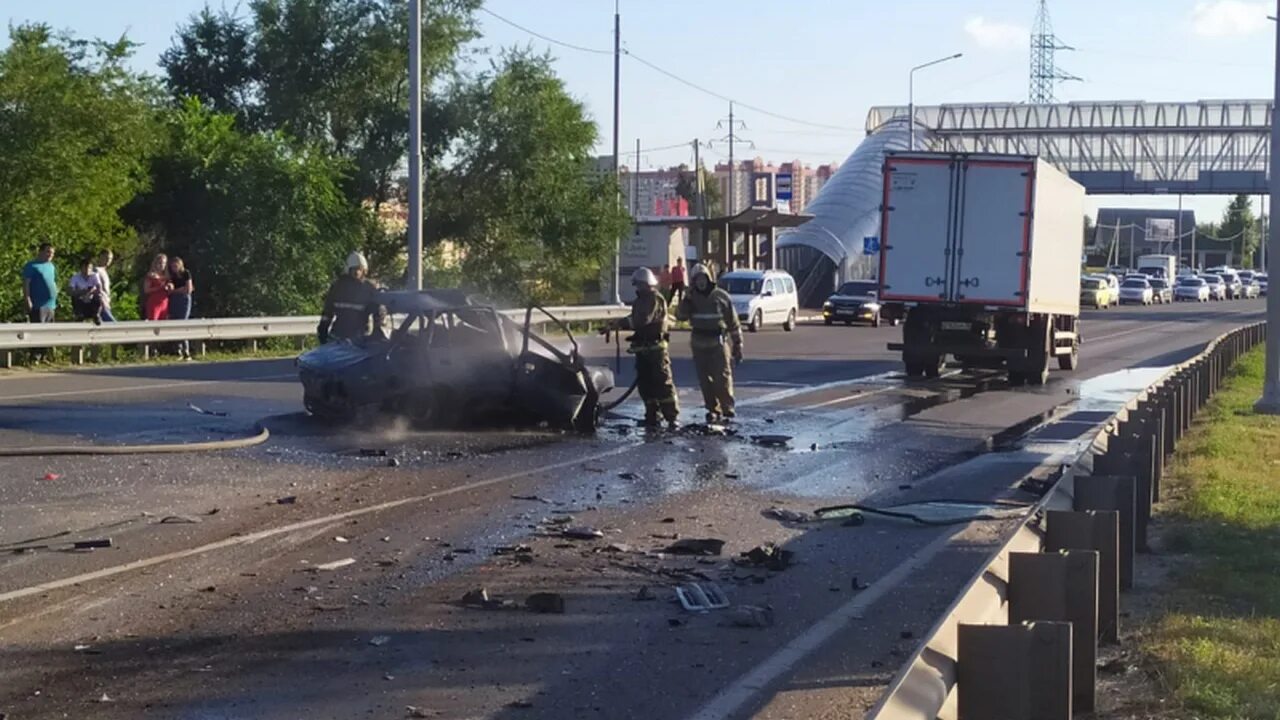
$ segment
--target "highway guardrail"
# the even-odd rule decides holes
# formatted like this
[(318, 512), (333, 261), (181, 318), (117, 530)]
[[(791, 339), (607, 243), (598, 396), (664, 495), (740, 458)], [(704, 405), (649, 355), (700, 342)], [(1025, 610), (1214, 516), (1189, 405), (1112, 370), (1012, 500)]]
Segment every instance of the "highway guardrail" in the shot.
[[(272, 338), (306, 337), (315, 333), (320, 320), (319, 316), (255, 317), (151, 321), (125, 321), (95, 325), (85, 322), (27, 323), (0, 323), (0, 360), (7, 367), (13, 350), (62, 347), (96, 347), (116, 345), (147, 345), (181, 341), (258, 340)], [(623, 305), (551, 307), (546, 310), (564, 322), (587, 322), (607, 320), (625, 316), (630, 309)], [(500, 311), (514, 321), (524, 322), (525, 309), (511, 309)]]
[(1159, 500), (1163, 468), (1178, 441), (1242, 355), (1265, 340), (1266, 324), (1260, 323), (1236, 329), (1215, 339), (1198, 356), (1171, 369), (1109, 418), (1100, 420), (1092, 439), (1046, 493), (1027, 518), (968, 583), (897, 674), (875, 708), (866, 716), (873, 720), (962, 720), (999, 717), (1008, 720), (1064, 718), (1094, 709), (1097, 643), (1118, 643), (1121, 591), (1132, 587), (1135, 553), (1145, 552), (1152, 504)]

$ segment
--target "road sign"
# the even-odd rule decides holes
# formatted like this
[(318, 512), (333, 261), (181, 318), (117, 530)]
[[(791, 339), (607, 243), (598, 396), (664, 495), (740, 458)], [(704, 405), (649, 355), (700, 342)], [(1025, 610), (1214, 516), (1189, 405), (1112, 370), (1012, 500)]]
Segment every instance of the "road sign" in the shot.
[(792, 185), (793, 175), (790, 173), (778, 173), (775, 178), (775, 192), (776, 200), (781, 201), (788, 201), (792, 199)]
[(863, 241), (863, 255), (873, 255), (880, 252), (880, 239), (876, 236), (866, 236)]

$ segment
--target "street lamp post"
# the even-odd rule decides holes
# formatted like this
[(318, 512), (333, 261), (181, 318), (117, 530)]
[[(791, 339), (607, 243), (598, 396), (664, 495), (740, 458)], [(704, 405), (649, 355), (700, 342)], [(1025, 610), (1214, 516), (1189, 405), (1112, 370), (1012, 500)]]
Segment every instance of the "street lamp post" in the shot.
[(421, 0), (410, 0), (409, 75), (409, 177), (408, 258), (407, 287), (411, 290), (421, 290), (423, 286), (422, 181), (422, 147), (421, 116), (422, 106), (421, 39)]
[[(1269, 293), (1267, 299), (1267, 325), (1263, 394), (1254, 407), (1258, 413), (1280, 415), (1280, 294)], [(1269, 182), (1270, 206), (1273, 212), (1280, 204), (1280, 125), (1275, 118), (1275, 106), (1280, 97), (1280, 24), (1276, 26), (1275, 55), (1274, 61), (1275, 69), (1270, 144), (1270, 173)], [(1268, 246), (1266, 256), (1268, 277), (1273, 274), (1274, 266), (1280, 266), (1276, 259), (1280, 254), (1280, 224), (1269, 223), (1269, 236), (1266, 240)], [(1280, 16), (1280, 0), (1276, 0), (1277, 16)]]
[(916, 71), (935, 65), (962, 57), (963, 53), (956, 53), (956, 54), (934, 60), (911, 68), (909, 75), (909, 101), (908, 108), (909, 130), (909, 150), (914, 151), (914, 138), (915, 134), (914, 129), (914, 75)]

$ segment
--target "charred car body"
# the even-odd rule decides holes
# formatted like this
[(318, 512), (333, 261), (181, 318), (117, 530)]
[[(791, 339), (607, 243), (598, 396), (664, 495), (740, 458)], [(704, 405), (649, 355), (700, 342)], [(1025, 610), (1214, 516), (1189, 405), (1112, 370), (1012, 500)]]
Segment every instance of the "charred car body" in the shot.
[[(372, 412), (400, 414), (426, 426), (547, 424), (554, 427), (592, 431), (599, 422), (602, 395), (613, 388), (614, 377), (607, 368), (587, 367), (567, 326), (541, 308), (529, 307), (519, 324), (489, 305), (479, 304), (458, 291), (385, 292), (380, 297), (395, 326), (389, 337), (381, 331), (355, 342), (332, 342), (301, 355), (297, 360), (306, 409), (311, 414), (330, 421), (348, 421)], [(531, 330), (534, 319), (558, 326), (566, 335), (571, 349), (564, 351)]]

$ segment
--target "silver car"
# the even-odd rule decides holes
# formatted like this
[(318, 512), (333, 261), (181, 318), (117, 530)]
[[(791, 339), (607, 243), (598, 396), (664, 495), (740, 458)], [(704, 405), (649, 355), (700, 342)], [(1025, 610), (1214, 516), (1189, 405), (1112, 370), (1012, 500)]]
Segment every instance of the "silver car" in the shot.
[(1160, 277), (1150, 278), (1149, 282), (1152, 288), (1154, 302), (1158, 304), (1172, 303), (1174, 298), (1173, 289), (1168, 280)]
[(1220, 275), (1206, 274), (1200, 276), (1206, 283), (1209, 287), (1210, 300), (1227, 300), (1229, 297), (1229, 288)]
[(1174, 299), (1178, 301), (1207, 302), (1210, 298), (1210, 289), (1204, 279), (1193, 275), (1184, 275), (1179, 278), (1174, 290)]

